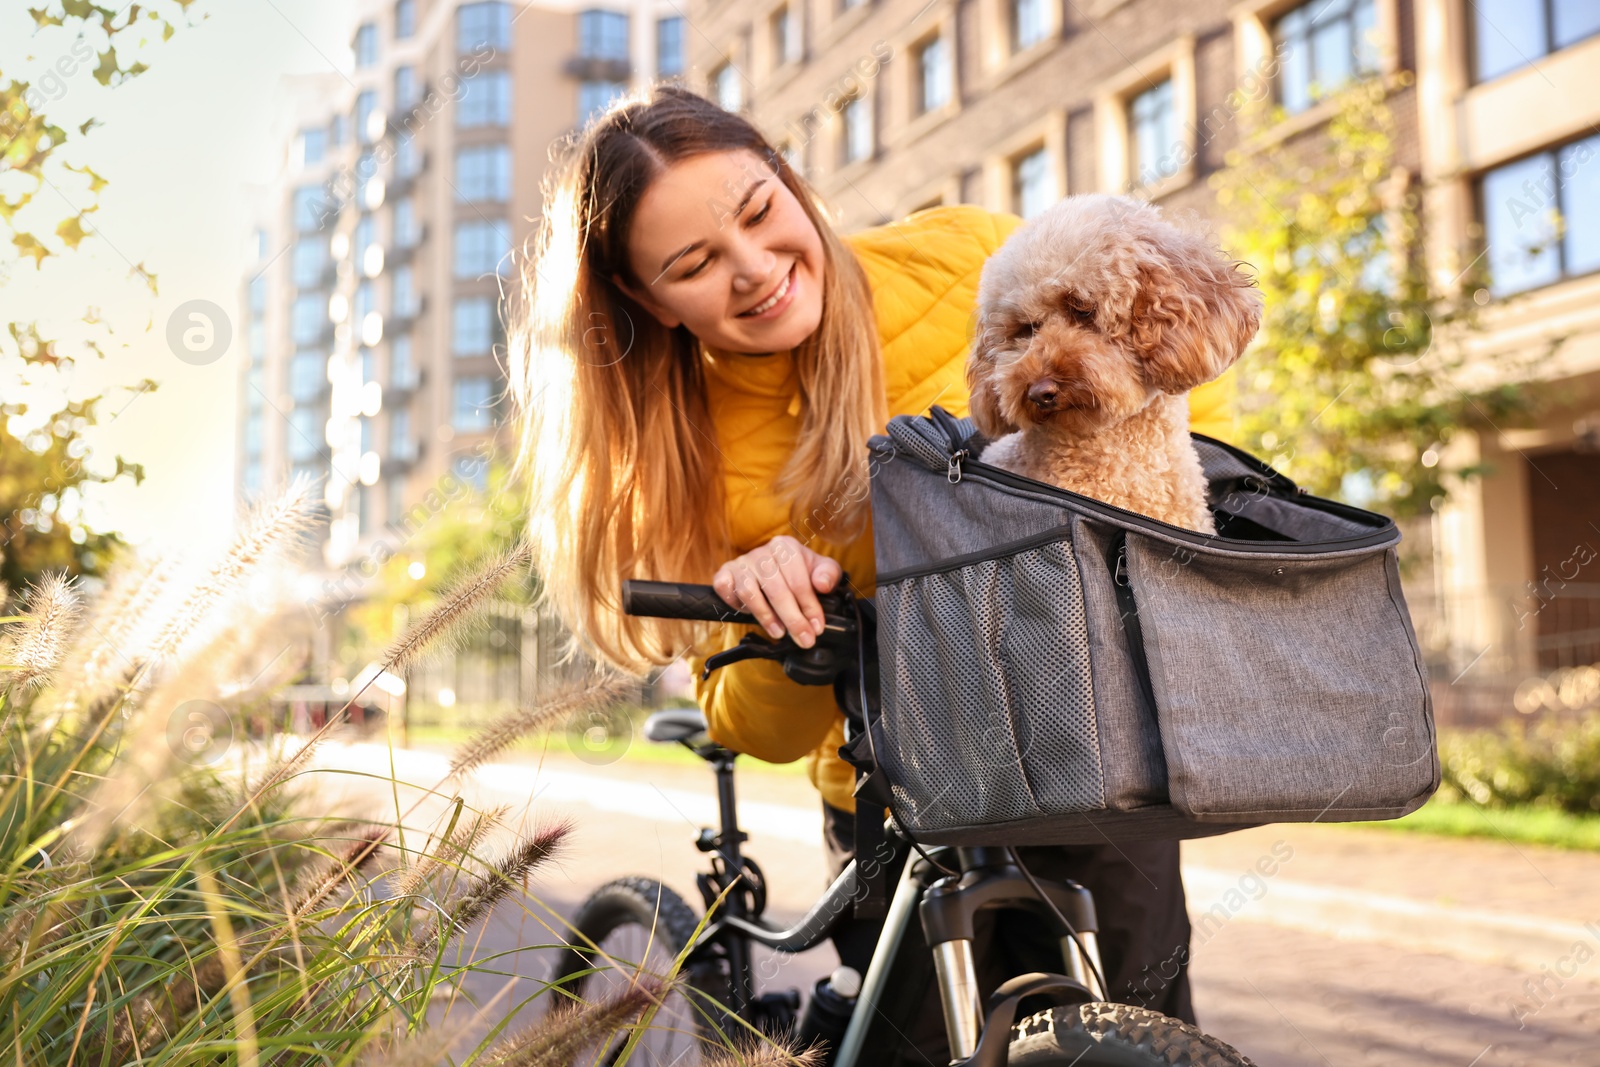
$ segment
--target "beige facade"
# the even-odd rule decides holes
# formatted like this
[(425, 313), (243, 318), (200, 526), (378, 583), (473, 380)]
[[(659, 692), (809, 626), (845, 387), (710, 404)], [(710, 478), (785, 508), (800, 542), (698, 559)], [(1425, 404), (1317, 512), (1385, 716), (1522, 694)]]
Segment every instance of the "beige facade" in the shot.
[[(1454, 445), (1490, 470), (1415, 534), (1432, 541), (1432, 564), (1416, 569), (1411, 597), (1445, 685), (1482, 676), (1503, 687), (1534, 671), (1600, 660), (1600, 280), (1600, 138), (1590, 154), (1572, 147), (1600, 131), (1600, 5), (1574, 0), (1474, 3), (1467, 0), (1290, 0), (701, 0), (691, 4), (690, 84), (743, 110), (797, 162), (833, 207), (843, 230), (878, 224), (935, 203), (968, 202), (1027, 214), (1063, 195), (1094, 191), (1132, 192), (1182, 212), (1211, 216), (1217, 207), (1205, 180), (1239, 142), (1241, 103), (1271, 93), (1289, 116), (1247, 147), (1267, 153), (1317, 136), (1332, 112), (1307, 89), (1317, 76), (1415, 75), (1390, 79), (1397, 128), (1396, 164), (1423, 193), (1429, 264), (1445, 285), (1492, 258), (1501, 280), (1479, 295), (1486, 327), (1470, 343), (1498, 365), (1525, 364), (1540, 411), (1532, 427), (1484, 427)], [(1521, 188), (1504, 167), (1549, 158), (1561, 189), (1537, 187), (1511, 208), (1486, 202), (1484, 189)], [(1565, 237), (1553, 268), (1547, 248), (1518, 262), (1518, 246), (1541, 226)], [(1296, 39), (1311, 57), (1300, 66), (1282, 57)]]
[(330, 519), (320, 544), (331, 602), (344, 602), (445, 505), (484, 480), (483, 448), (506, 433), (504, 307), (541, 211), (540, 188), (552, 145), (614, 94), (674, 72), (683, 23), (667, 0), (507, 3), (450, 0), (363, 0), (352, 7), (351, 52), (338, 70), (290, 85), (284, 171), (262, 197), (256, 266), (247, 282), (244, 308), (252, 356), (243, 392), (238, 470), (242, 496), (251, 497), (299, 472), (320, 480)]

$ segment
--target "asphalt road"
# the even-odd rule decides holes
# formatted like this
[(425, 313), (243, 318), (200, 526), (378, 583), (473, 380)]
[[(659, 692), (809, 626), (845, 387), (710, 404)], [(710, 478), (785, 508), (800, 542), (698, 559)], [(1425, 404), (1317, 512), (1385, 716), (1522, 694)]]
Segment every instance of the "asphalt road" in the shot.
[[(1266, 1067), (1343, 1067), (1358, 1064), (1452, 1067), (1600, 1065), (1600, 959), (1590, 964), (1587, 947), (1538, 967), (1515, 967), (1375, 940), (1356, 940), (1272, 924), (1245, 910), (1195, 944), (1192, 972), (1200, 1024)], [(588, 766), (569, 757), (531, 766), (491, 765), (461, 789), (469, 804), (514, 803), (534, 822), (568, 815), (577, 827), (562, 861), (544, 871), (525, 899), (507, 901), (473, 937), (475, 952), (499, 954), (503, 978), (482, 977), (470, 990), (473, 1000), (490, 1007), (480, 1015), (470, 1004), (442, 1005), (438, 1017), (470, 1034), (537, 993), (549, 969), (556, 928), (594, 887), (627, 873), (656, 877), (694, 901), (693, 875), (704, 863), (691, 844), (698, 827), (712, 818), (710, 773), (696, 767), (636, 765)], [(769, 915), (780, 922), (800, 915), (824, 886), (816, 795), (801, 777), (746, 773), (740, 777), (742, 824), (752, 837), (746, 849), (763, 865), (773, 889)], [(380, 809), (393, 804), (387, 783), (341, 775), (321, 775), (328, 810)], [(805, 988), (836, 964), (827, 945), (767, 969), (777, 986)], [(318, 754), (319, 766), (363, 769), (387, 775), (388, 755), (340, 747)], [(432, 754), (404, 753), (398, 777), (423, 786), (439, 781), (443, 760)], [(1301, 845), (1302, 868), (1315, 870), (1310, 845)]]

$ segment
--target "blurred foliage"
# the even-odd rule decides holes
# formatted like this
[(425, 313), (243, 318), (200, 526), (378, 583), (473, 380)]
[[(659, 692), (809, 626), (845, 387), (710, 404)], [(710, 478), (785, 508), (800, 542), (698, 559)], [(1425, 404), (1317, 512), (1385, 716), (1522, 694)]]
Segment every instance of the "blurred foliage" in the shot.
[[(1463, 342), (1476, 328), (1476, 275), (1441, 286), (1426, 268), (1418, 216), (1419, 192), (1395, 163), (1396, 124), (1387, 102), (1389, 91), (1409, 84), (1409, 74), (1391, 83), (1376, 77), (1340, 93), (1326, 130), (1270, 143), (1271, 130), (1285, 119), (1280, 106), (1247, 113), (1244, 144), (1210, 180), (1228, 220), (1224, 245), (1252, 269), (1266, 300), (1260, 333), (1238, 367), (1240, 440), (1310, 491), (1403, 516), (1423, 514), (1443, 501), (1451, 483), (1482, 472), (1472, 465), (1452, 466), (1445, 446), (1461, 428), (1499, 421), (1524, 410), (1528, 399), (1511, 383), (1469, 392), (1462, 391)], [(1515, 374), (1501, 374), (1496, 383), (1515, 381)]]
[(1575, 814), (1600, 814), (1600, 715), (1576, 720), (1547, 717), (1532, 724), (1515, 720), (1492, 732), (1450, 733), (1441, 737), (1440, 754), (1443, 770), (1442, 799), (1465, 799), (1490, 808), (1543, 807)]
[[(0, 237), (9, 237), (10, 254), (0, 256), (0, 285), (17, 265), (42, 270), (47, 259), (78, 248), (97, 233), (91, 220), (107, 182), (75, 149), (99, 122), (92, 117), (68, 130), (52, 120), (45, 110), (70, 92), (70, 79), (85, 73), (101, 86), (114, 87), (146, 71), (145, 50), (174, 34), (196, 0), (159, 0), (111, 7), (75, 0), (58, 3), (25, 9), (37, 29), (76, 31), (76, 37), (48, 36), (53, 48), (28, 57), (32, 81), (0, 71)], [(43, 336), (37, 323), (12, 322), (0, 342), (0, 379), (10, 399), (0, 406), (0, 580), (17, 588), (46, 571), (64, 568), (72, 574), (98, 574), (119, 540), (114, 533), (91, 530), (79, 512), (83, 486), (129, 476), (139, 484), (143, 468), (116, 456), (114, 470), (90, 472), (84, 431), (96, 423), (97, 396), (65, 401), (54, 411), (33, 411), (14, 397), (28, 385), (64, 396), (75, 358), (57, 340)], [(129, 273), (155, 294), (158, 279), (141, 261)], [(102, 345), (93, 338), (80, 342), (85, 352), (104, 359)], [(111, 333), (91, 306), (81, 321)], [(134, 388), (140, 393), (152, 390), (156, 383), (147, 379)]]

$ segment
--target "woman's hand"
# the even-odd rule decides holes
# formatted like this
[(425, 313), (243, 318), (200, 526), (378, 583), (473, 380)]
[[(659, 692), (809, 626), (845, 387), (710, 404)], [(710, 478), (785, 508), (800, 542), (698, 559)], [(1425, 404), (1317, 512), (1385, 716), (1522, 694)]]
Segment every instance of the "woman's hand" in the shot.
[(710, 584), (729, 606), (752, 614), (774, 639), (788, 632), (802, 648), (811, 648), (824, 628), (824, 614), (815, 593), (832, 591), (843, 573), (839, 562), (816, 552), (789, 535), (780, 535), (767, 543), (726, 563), (716, 571)]

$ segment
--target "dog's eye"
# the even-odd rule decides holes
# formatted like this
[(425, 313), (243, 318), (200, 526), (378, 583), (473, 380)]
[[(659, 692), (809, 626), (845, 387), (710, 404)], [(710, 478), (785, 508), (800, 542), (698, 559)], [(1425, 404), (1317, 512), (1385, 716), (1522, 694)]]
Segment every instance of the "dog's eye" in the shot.
[(1037, 330), (1037, 324), (1033, 322), (1025, 322), (1017, 324), (1013, 328), (1013, 336), (1017, 339), (1026, 339), (1031, 337)]
[(1092, 326), (1094, 322), (1096, 310), (1094, 305), (1076, 301), (1070, 301), (1067, 305), (1067, 312), (1073, 320), (1081, 325)]

